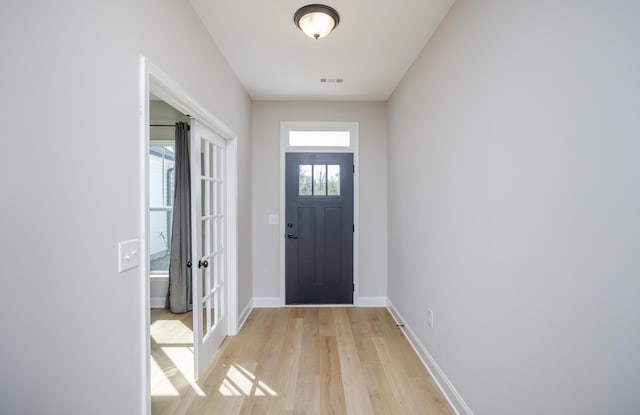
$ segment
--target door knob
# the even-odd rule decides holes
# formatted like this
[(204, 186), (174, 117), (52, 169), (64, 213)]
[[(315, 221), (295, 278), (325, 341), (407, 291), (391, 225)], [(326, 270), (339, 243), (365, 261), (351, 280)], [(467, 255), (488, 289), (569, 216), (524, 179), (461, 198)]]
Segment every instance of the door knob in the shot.
[(288, 235), (287, 233), (287, 238), (290, 239), (298, 239), (298, 237), (299, 236), (295, 235), (289, 233)]
[(201, 268), (207, 268), (208, 266), (208, 261), (204, 260), (206, 261), (198, 261), (198, 267)]

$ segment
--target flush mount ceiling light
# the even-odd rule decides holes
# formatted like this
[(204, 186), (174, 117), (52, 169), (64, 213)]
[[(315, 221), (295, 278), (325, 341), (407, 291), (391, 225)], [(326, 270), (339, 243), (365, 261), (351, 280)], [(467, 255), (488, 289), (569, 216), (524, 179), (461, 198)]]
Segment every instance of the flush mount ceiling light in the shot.
[(310, 37), (317, 39), (321, 38), (329, 34), (338, 24), (340, 20), (338, 12), (334, 9), (326, 5), (318, 4), (311, 4), (303, 7), (296, 11), (294, 15), (294, 22), (302, 31)]

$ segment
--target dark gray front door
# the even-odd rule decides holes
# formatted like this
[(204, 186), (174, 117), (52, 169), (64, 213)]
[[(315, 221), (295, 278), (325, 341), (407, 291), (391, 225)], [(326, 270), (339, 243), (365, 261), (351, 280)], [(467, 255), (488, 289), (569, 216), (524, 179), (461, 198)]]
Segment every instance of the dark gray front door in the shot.
[(285, 272), (286, 282), (286, 304), (353, 304), (353, 153), (286, 153), (286, 160)]

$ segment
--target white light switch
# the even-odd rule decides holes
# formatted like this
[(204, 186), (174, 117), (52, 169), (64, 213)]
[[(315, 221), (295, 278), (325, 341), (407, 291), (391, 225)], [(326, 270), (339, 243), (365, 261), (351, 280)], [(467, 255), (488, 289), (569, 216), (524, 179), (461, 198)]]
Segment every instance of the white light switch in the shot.
[(279, 215), (275, 214), (270, 214), (268, 218), (269, 224), (272, 225), (278, 225), (279, 223)]
[(125, 241), (118, 243), (119, 267), (119, 272), (121, 273), (127, 270), (139, 266), (139, 244), (137, 239), (132, 240)]

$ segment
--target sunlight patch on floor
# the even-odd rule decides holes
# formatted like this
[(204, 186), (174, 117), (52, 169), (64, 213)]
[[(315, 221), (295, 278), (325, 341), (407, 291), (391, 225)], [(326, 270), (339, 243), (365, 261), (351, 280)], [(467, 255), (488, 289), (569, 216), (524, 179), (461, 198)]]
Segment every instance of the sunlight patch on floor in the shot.
[(166, 375), (154, 358), (151, 358), (150, 374), (151, 384), (151, 396), (178, 396), (180, 395), (178, 391), (173, 384)]
[(180, 371), (183, 376), (187, 379), (190, 380), (194, 378), (194, 361), (193, 348), (189, 347), (176, 347), (173, 346), (169, 347), (161, 347), (161, 349), (172, 362), (176, 370)]
[(152, 338), (159, 344), (185, 344), (193, 345), (193, 331), (181, 321), (177, 320), (156, 320), (151, 326), (150, 330)]
[(260, 380), (256, 380), (255, 375), (240, 365), (238, 364), (233, 364), (229, 369), (222, 383), (219, 388), (219, 393), (226, 397), (251, 396), (253, 391), (253, 396), (263, 397), (268, 396), (277, 396), (278, 394), (270, 387)]
[(194, 379), (194, 361), (193, 332), (186, 324), (179, 320), (171, 319), (164, 320), (160, 319), (153, 322), (150, 329), (153, 346), (151, 356), (151, 396), (160, 397), (181, 396), (189, 387), (199, 396), (206, 396)]

